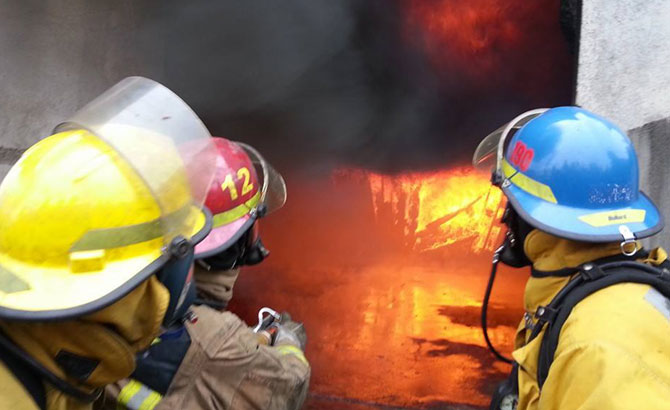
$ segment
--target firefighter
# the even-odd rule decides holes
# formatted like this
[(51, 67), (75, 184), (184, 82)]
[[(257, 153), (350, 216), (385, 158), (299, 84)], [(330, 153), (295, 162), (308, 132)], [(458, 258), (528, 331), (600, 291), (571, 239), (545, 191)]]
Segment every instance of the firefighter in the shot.
[(201, 208), (214, 168), (208, 165), (215, 149), (206, 127), (175, 94), (151, 80), (136, 77), (126, 79), (83, 108), (48, 137), (29, 148), (9, 172), (0, 186), (0, 373), (0, 409), (46, 409), (51, 410), (90, 409), (105, 385), (129, 376), (135, 368), (135, 353), (147, 348), (163, 327), (170, 327), (181, 318), (195, 296), (190, 277), (195, 244), (211, 230), (211, 216)]
[(215, 175), (207, 196), (206, 205), (213, 215), (213, 228), (209, 235), (196, 246), (195, 281), (199, 297), (191, 311), (198, 322), (185, 321), (185, 329), (176, 329), (165, 333), (140, 357), (138, 367), (131, 379), (107, 387), (107, 408), (146, 409), (171, 409), (176, 408), (199, 409), (221, 408), (242, 409), (299, 409), (305, 400), (310, 374), (310, 367), (304, 353), (306, 338), (302, 324), (293, 321), (286, 314), (262, 336), (256, 333), (234, 314), (224, 311), (232, 295), (232, 289), (241, 266), (259, 264), (268, 254), (259, 237), (258, 219), (283, 206), (286, 196), (284, 180), (263, 158), (256, 150), (245, 144), (215, 137), (217, 153)]
[[(625, 409), (667, 409), (670, 402), (670, 296), (669, 266), (664, 249), (644, 250), (638, 240), (657, 234), (663, 227), (663, 220), (656, 206), (639, 188), (638, 161), (631, 141), (619, 128), (606, 119), (576, 106), (528, 111), (494, 132), (481, 143), (475, 154), (474, 163), (480, 167), (493, 163), (493, 182), (501, 188), (507, 199), (504, 221), (508, 228), (504, 243), (494, 256), (494, 266), (487, 290), (482, 317), (486, 340), (497, 356), (514, 363), (510, 380), (500, 386), (491, 404), (490, 409), (554, 410)], [(513, 267), (530, 266), (530, 277), (526, 285), (524, 300), (526, 313), (518, 329), (512, 361), (494, 350), (486, 334), (486, 308), (498, 260)]]

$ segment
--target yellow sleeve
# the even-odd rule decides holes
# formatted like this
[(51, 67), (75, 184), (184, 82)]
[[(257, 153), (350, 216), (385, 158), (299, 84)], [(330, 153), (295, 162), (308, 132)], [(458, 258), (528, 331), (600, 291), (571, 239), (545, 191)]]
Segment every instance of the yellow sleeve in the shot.
[(2, 361), (0, 361), (0, 409), (27, 410), (39, 410), (35, 402), (18, 379), (12, 374)]
[(655, 410), (668, 409), (670, 401), (670, 387), (669, 380), (646, 365), (636, 353), (609, 342), (591, 342), (587, 344), (575, 344), (565, 349), (556, 356), (540, 395), (539, 410), (631, 410), (636, 409)]

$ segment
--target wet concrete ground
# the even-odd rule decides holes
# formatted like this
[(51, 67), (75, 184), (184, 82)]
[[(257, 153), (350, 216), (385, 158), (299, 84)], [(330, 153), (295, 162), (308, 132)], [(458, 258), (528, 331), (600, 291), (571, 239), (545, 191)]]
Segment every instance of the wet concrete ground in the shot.
[[(451, 409), (484, 408), (497, 383), (509, 372), (506, 364), (495, 361), (485, 346), (479, 325), (479, 309), (489, 269), (487, 257), (473, 258), (455, 247), (452, 254), (439, 261), (378, 260), (365, 265), (354, 266), (343, 262), (342, 266), (299, 267), (279, 261), (243, 271), (236, 287), (232, 309), (250, 322), (254, 322), (255, 310), (265, 305), (290, 311), (295, 318), (304, 321), (308, 335), (307, 356), (312, 365), (311, 395), (306, 409)], [(514, 329), (521, 315), (523, 273), (502, 271), (500, 275), (490, 311), (490, 331), (493, 342), (505, 352), (511, 349)]]

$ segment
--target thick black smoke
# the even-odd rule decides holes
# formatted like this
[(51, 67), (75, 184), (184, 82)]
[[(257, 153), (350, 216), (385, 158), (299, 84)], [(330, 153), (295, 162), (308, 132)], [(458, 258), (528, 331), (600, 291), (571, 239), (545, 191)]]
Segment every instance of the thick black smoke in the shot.
[[(518, 92), (526, 79), (521, 75), (510, 75), (516, 60), (501, 68), (499, 80), (487, 81), (488, 87), (477, 85), (463, 68), (438, 67), (430, 61), (422, 27), (408, 25), (406, 21), (406, 0), (253, 0), (235, 1), (198, 0), (161, 2), (150, 12), (142, 42), (147, 58), (161, 62), (157, 77), (186, 100), (203, 119), (213, 134), (250, 142), (283, 168), (317, 170), (342, 165), (357, 165), (388, 171), (443, 167), (455, 162), (467, 162), (479, 138), (520, 111), (540, 105), (553, 105), (570, 103), (572, 75), (567, 72), (565, 84), (546, 84), (551, 90), (544, 99)], [(556, 31), (559, 31), (558, 3), (554, 1), (554, 11)], [(529, 49), (528, 53), (551, 53), (551, 50)]]

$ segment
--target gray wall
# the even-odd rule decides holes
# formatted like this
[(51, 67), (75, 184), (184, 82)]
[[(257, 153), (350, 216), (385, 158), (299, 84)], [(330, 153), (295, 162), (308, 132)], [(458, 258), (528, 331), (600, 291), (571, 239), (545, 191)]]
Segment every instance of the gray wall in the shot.
[(670, 132), (670, 118), (666, 118), (654, 121), (628, 131), (636, 147), (640, 165), (640, 177), (642, 190), (651, 197), (659, 207), (666, 222), (666, 228), (658, 235), (648, 240), (647, 246), (662, 246), (666, 249), (670, 249), (670, 190), (668, 186), (670, 179)]
[(578, 104), (615, 119), (622, 128), (630, 130), (651, 122), (670, 116), (670, 92), (666, 92), (670, 84), (670, 0), (583, 0), (577, 91), (576, 96)]
[(136, 49), (142, 44), (137, 35), (149, 2), (128, 0), (102, 1), (76, 0), (1, 0), (0, 5), (0, 115), (0, 178), (9, 164), (16, 160), (21, 151), (47, 135), (52, 128), (94, 97), (124, 77), (151, 71), (154, 76), (158, 75), (157, 68), (148, 67), (137, 55)]
[[(666, 188), (670, 177), (670, 145), (668, 140), (670, 131), (670, 0), (584, 0), (583, 5), (576, 97), (577, 104), (610, 118), (628, 132), (636, 146), (640, 162), (642, 188), (660, 206), (663, 213), (670, 219), (670, 190)], [(651, 240), (651, 245), (661, 244), (666, 248), (670, 247), (670, 227)]]

